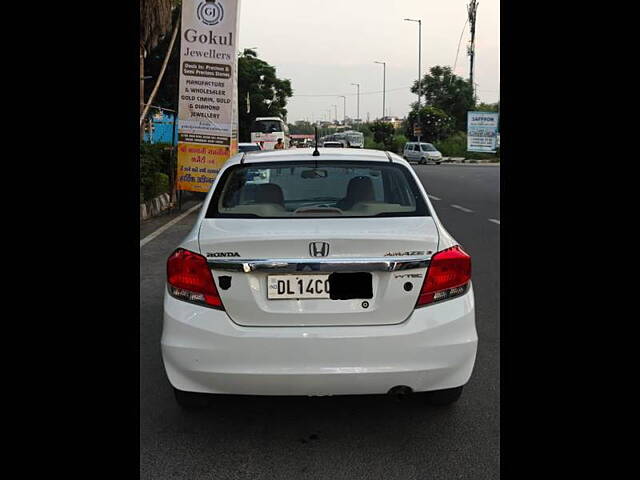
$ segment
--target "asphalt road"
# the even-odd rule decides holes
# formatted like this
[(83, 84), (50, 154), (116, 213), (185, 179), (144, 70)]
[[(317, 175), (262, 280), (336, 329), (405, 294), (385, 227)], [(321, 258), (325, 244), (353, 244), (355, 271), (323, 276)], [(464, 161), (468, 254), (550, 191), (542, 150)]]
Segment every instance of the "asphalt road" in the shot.
[[(384, 396), (363, 396), (310, 398), (264, 397), (228, 397), (209, 410), (187, 413), (177, 406), (163, 369), (159, 346), (166, 258), (191, 228), (196, 214), (190, 215), (145, 245), (140, 251), (140, 479), (413, 479), (500, 479), (499, 287), (500, 277), (500, 225), (490, 220), (499, 220), (499, 166), (427, 165), (414, 167), (430, 195), (437, 213), (447, 229), (472, 257), (479, 346), (474, 373), (458, 403), (448, 408), (428, 407), (416, 398), (398, 400)], [(141, 226), (141, 236), (172, 217), (168, 216)]]

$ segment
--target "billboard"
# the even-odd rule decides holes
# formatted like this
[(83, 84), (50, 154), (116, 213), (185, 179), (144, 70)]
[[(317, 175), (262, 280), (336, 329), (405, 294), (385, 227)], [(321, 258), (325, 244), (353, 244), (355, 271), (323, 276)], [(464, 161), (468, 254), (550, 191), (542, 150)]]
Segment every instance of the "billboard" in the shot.
[(495, 153), (497, 145), (499, 113), (493, 112), (487, 112), (469, 111), (467, 122), (467, 151), (478, 152)]
[(237, 38), (240, 0), (183, 0), (179, 68), (178, 157), (177, 189), (199, 192), (208, 192), (222, 165), (237, 152), (237, 130), (238, 126), (237, 97)]

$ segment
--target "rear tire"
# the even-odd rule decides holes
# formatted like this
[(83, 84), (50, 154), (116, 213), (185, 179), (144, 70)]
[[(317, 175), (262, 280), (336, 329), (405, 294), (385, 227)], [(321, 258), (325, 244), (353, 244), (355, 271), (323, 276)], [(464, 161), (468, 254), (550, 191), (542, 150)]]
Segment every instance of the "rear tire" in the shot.
[(440, 406), (446, 406), (451, 404), (455, 402), (460, 398), (463, 388), (463, 386), (453, 388), (426, 392), (424, 393), (426, 402), (431, 405)]
[(176, 401), (180, 407), (186, 410), (193, 410), (202, 409), (207, 407), (211, 405), (211, 400), (210, 395), (202, 393), (191, 392), (187, 392), (179, 390), (174, 387), (173, 389)]

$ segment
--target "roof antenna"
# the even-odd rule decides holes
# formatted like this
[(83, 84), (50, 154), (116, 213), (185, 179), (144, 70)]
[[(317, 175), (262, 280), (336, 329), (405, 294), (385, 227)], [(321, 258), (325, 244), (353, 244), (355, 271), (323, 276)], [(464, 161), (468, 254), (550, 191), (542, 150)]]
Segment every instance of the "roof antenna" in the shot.
[[(312, 155), (313, 156), (319, 156), (320, 154), (320, 152), (318, 150), (318, 129), (316, 124), (315, 129), (315, 149)], [(317, 164), (316, 167), (317, 169)]]

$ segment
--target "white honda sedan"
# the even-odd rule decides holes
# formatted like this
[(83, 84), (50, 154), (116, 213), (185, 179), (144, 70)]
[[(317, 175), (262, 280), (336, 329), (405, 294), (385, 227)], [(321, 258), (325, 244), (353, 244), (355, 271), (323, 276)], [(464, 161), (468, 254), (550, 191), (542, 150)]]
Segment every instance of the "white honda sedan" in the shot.
[(223, 166), (208, 194), (193, 229), (168, 259), (161, 350), (166, 372), (179, 404), (187, 408), (207, 405), (214, 394), (283, 395), (307, 396), (420, 392), (429, 403), (443, 405), (457, 401), (474, 368), (477, 344), (470, 258), (440, 222), (415, 172), (403, 158), (383, 151), (321, 148), (315, 157), (310, 150), (279, 150), (236, 155)]

